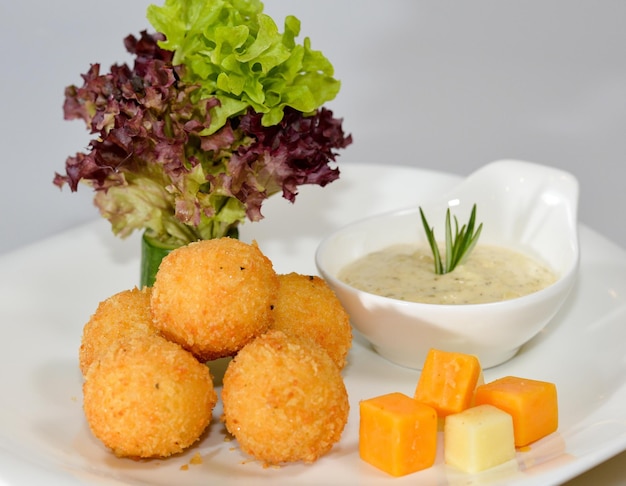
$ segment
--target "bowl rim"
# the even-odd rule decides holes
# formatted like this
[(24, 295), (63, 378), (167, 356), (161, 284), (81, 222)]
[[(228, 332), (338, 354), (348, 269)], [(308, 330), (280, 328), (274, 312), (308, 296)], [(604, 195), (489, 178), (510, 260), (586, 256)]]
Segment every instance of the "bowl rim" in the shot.
[(468, 308), (478, 312), (488, 309), (495, 309), (515, 305), (523, 306), (534, 300), (544, 300), (562, 293), (569, 294), (577, 277), (580, 263), (580, 254), (577, 253), (574, 261), (567, 271), (560, 275), (555, 281), (543, 288), (534, 292), (510, 299), (489, 302), (475, 303), (445, 304), (413, 301), (397, 299), (361, 290), (343, 281), (331, 272), (327, 271), (320, 263), (319, 256), (323, 249), (320, 244), (315, 257), (316, 266), (324, 278), (331, 281), (333, 285), (354, 293), (359, 296), (365, 296), (373, 302), (390, 303), (397, 306), (435, 310), (439, 312), (467, 312)]
[[(366, 296), (376, 302), (406, 306), (419, 307), (430, 310), (441, 309), (441, 312), (455, 312), (459, 309), (470, 309), (483, 310), (514, 305), (525, 305), (534, 300), (544, 300), (562, 293), (569, 295), (577, 276), (580, 263), (580, 252), (578, 214), (579, 183), (576, 177), (570, 173), (550, 166), (529, 162), (507, 159), (489, 163), (468, 176), (448, 191), (441, 195), (441, 199), (431, 199), (419, 204), (414, 205), (374, 214), (357, 219), (335, 230), (322, 239), (318, 245), (314, 255), (315, 265), (324, 278), (331, 280), (333, 284), (347, 291), (355, 292), (359, 296)], [(572, 186), (574, 194), (571, 203), (571, 211), (567, 222), (572, 231), (571, 236), (568, 240), (572, 255), (571, 260), (565, 268), (558, 272), (556, 280), (540, 290), (514, 298), (498, 301), (480, 303), (444, 304), (408, 301), (383, 296), (362, 290), (352, 286), (339, 279), (336, 272), (329, 271), (324, 262), (332, 242), (342, 234), (350, 230), (376, 220), (394, 217), (398, 217), (417, 212), (419, 207), (429, 205), (453, 194), (471, 178), (477, 173), (490, 168), (500, 170), (507, 165), (518, 167), (527, 167), (533, 170), (545, 171), (553, 175), (559, 175), (568, 179)], [(524, 253), (524, 249), (503, 243), (498, 245)], [(341, 268), (355, 260), (369, 253), (365, 253), (344, 263)], [(381, 245), (381, 249), (386, 247), (391, 245)]]

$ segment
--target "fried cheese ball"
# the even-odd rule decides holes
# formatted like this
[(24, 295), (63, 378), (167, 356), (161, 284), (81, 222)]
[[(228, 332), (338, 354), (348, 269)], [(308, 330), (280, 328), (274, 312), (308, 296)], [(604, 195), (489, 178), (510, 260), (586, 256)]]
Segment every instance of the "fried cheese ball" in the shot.
[(256, 244), (248, 244), (233, 238), (221, 238), (195, 242), (172, 251), (163, 260), (156, 275), (151, 301), (152, 316), (156, 327), (169, 339), (178, 343), (201, 360), (206, 361), (234, 355), (240, 348), (257, 336), (267, 330), (273, 320), (273, 308), (278, 292), (279, 282), (271, 262), (261, 251)]
[(197, 441), (210, 423), (217, 398), (209, 369), (183, 348), (159, 336), (153, 335), (131, 337), (117, 341), (109, 351), (98, 358), (88, 370), (83, 386), (83, 406), (86, 419), (93, 434), (117, 456), (136, 458), (163, 458), (180, 452)]
[(346, 358), (352, 343), (352, 334), (350, 320), (348, 315), (337, 297), (325, 280), (319, 277), (292, 273), (279, 275), (280, 284), (277, 302), (274, 311), (274, 321), (271, 328), (283, 331), (288, 334), (294, 334), (312, 339), (325, 349), (341, 370), (346, 364)]
[(101, 302), (92, 316), (84, 326), (79, 351), (79, 367), (84, 377), (90, 365), (102, 352), (107, 350), (118, 339), (134, 335), (143, 335), (154, 334), (158, 332), (152, 324), (152, 320), (150, 307), (151, 289), (145, 288), (141, 290), (135, 288), (119, 292)]
[(340, 371), (326, 351), (313, 341), (276, 330), (270, 330), (244, 347), (229, 364), (224, 376), (222, 392), (223, 420), (227, 429), (237, 440), (242, 451), (267, 464), (277, 465), (281, 463), (296, 462), (312, 463), (327, 452), (339, 441), (348, 418), (349, 408), (348, 396)]

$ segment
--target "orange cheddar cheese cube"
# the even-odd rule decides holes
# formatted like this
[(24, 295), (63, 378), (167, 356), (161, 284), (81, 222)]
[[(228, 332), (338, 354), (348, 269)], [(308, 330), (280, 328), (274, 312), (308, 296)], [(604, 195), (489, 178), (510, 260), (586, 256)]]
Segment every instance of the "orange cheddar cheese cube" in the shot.
[(479, 380), (482, 375), (482, 369), (478, 358), (472, 355), (455, 352), (448, 352), (432, 348), (427, 354), (415, 392), (414, 397), (417, 401), (433, 407), (441, 418), (450, 414), (458, 413), (470, 407), (473, 403), (474, 394)]
[(557, 430), (558, 426), (558, 405), (556, 385), (552, 383), (512, 376), (507, 376), (476, 387), (475, 405), (490, 404), (510, 414), (513, 418), (515, 441), (516, 447), (523, 447)]
[(396, 392), (360, 401), (359, 454), (363, 460), (393, 476), (403, 476), (432, 466), (435, 461), (437, 449), (437, 413), (432, 407), (420, 403), (405, 394)]

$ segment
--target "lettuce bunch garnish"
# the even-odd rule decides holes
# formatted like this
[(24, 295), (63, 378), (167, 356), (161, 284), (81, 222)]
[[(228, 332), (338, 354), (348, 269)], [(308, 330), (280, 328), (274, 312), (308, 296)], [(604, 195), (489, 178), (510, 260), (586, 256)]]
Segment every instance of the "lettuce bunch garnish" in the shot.
[(339, 177), (339, 169), (333, 165), (338, 151), (353, 141), (343, 133), (342, 122), (321, 105), (335, 97), (341, 84), (334, 78), (332, 64), (319, 52), (311, 49), (308, 37), (301, 46), (295, 42), (301, 26), (295, 17), (287, 17), (282, 35), (271, 18), (262, 13), (263, 5), (255, 0), (167, 0), (162, 7), (149, 6), (148, 17), (157, 33), (141, 32), (139, 38), (129, 35), (125, 40), (126, 49), (135, 57), (132, 68), (125, 64), (112, 66), (109, 73), (101, 74), (99, 64), (93, 64), (83, 78), (83, 87), (69, 86), (65, 93), (64, 114), (66, 119), (82, 119), (95, 137), (90, 143), (89, 150), (67, 158), (65, 175), (55, 174), (54, 184), (76, 191), (81, 181), (95, 189), (94, 203), (110, 222), (114, 233), (122, 237), (142, 228), (163, 243), (178, 244), (230, 235), (244, 220), (262, 220), (262, 201), (279, 192), (293, 203), (301, 184), (326, 185)]

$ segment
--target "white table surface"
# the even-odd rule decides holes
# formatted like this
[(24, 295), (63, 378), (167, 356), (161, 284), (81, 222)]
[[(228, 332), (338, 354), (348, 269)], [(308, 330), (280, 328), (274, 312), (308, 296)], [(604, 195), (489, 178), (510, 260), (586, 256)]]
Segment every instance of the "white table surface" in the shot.
[[(626, 2), (572, 0), (509, 2), (480, 0), (473, 2), (394, 0), (323, 0), (307, 1), (267, 0), (264, 5), (280, 26), (285, 14), (295, 14), (302, 22), (302, 33), (335, 64), (336, 76), (342, 80), (342, 91), (330, 106), (354, 137), (354, 144), (341, 155), (340, 162), (384, 162), (465, 174), (494, 159), (515, 158), (548, 164), (571, 171), (581, 182), (580, 220), (622, 246), (626, 246), (626, 226), (621, 218), (626, 205), (626, 54)], [(97, 217), (89, 191), (61, 192), (51, 182), (55, 171), (62, 171), (66, 157), (84, 149), (89, 137), (80, 121), (63, 122), (62, 109), (64, 86), (81, 82), (80, 76), (96, 61), (106, 70), (112, 63), (128, 61), (122, 41), (126, 35), (150, 28), (144, 15), (148, 0), (107, 0), (57, 0), (53, 2), (0, 0), (0, 43), (2, 55), (0, 141), (3, 186), (0, 192), (0, 254)], [(626, 453), (621, 454), (567, 484), (575, 486), (626, 484)]]

